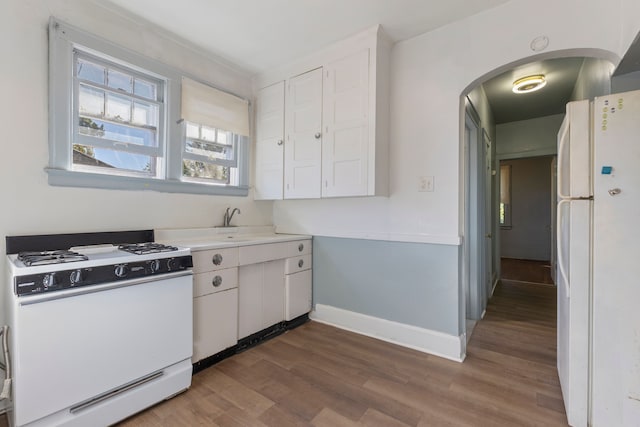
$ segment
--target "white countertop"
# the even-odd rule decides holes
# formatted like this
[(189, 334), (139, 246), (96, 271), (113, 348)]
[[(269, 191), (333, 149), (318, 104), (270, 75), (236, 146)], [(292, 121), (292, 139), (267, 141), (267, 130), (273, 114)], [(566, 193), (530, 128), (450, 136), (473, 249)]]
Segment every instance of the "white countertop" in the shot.
[(262, 226), (260, 227), (224, 227), (202, 228), (176, 229), (158, 229), (154, 230), (156, 242), (189, 248), (193, 251), (231, 247), (254, 245), (311, 239), (311, 235), (278, 234), (274, 232), (274, 228), (270, 226)]

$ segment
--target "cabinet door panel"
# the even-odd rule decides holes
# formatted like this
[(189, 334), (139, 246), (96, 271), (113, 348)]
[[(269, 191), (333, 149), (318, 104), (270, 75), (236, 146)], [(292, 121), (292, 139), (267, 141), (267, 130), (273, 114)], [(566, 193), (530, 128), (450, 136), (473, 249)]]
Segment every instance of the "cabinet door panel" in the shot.
[(262, 288), (263, 264), (254, 264), (240, 267), (239, 273), (238, 320), (238, 339), (243, 338), (248, 336), (263, 329), (262, 324)]
[(285, 315), (284, 310), (285, 291), (284, 278), (285, 260), (277, 260), (264, 263), (263, 276), (263, 289), (262, 314), (263, 328), (271, 326), (284, 320)]
[(260, 200), (274, 200), (283, 198), (284, 150), (284, 129), (285, 85), (284, 81), (259, 90), (256, 99), (256, 166), (255, 199)]
[(233, 346), (237, 343), (238, 292), (236, 288), (195, 298), (193, 311), (194, 319), (193, 354), (192, 359), (193, 363)]
[(323, 90), (324, 134), (322, 157), (323, 161), (322, 180), (322, 197), (367, 195), (368, 190), (369, 134), (369, 49), (330, 63), (326, 68)]
[(285, 182), (284, 194), (285, 198), (319, 198), (321, 191), (322, 117), (322, 68), (291, 78), (288, 83), (288, 89), (286, 115), (286, 137), (284, 154), (285, 162), (284, 170)]
[(286, 298), (285, 305), (286, 313), (285, 320), (289, 321), (295, 318), (311, 311), (312, 303), (312, 270), (307, 270), (297, 273), (287, 275), (285, 281), (285, 292)]

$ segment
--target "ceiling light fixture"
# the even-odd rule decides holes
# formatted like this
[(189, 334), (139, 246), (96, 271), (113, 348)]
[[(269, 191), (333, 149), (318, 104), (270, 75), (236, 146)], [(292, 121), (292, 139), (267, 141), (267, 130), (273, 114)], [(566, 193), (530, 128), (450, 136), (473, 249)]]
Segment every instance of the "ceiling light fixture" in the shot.
[(544, 75), (533, 75), (531, 76), (524, 77), (513, 82), (513, 87), (512, 91), (517, 94), (527, 93), (532, 92), (538, 90), (542, 88), (546, 85), (546, 80)]

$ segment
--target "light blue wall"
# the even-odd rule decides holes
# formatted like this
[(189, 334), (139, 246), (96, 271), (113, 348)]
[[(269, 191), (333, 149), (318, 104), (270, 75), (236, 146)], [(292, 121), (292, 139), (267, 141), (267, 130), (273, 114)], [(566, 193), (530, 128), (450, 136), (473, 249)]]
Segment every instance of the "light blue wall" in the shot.
[(313, 237), (313, 304), (322, 304), (401, 323), (437, 331), (455, 336), (459, 335), (458, 302), (458, 246), (320, 237)]

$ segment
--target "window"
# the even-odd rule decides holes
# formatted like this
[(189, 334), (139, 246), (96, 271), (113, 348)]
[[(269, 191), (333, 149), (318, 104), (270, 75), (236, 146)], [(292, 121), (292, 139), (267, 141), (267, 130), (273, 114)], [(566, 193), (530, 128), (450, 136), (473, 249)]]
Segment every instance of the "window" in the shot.
[(501, 227), (511, 227), (511, 165), (500, 165), (500, 201), (499, 222)]
[(159, 177), (162, 171), (162, 148), (159, 141), (164, 140), (160, 125), (161, 114), (164, 110), (163, 97), (163, 82), (152, 77), (94, 57), (76, 49), (74, 57), (74, 100), (77, 107), (74, 111), (78, 117), (74, 124), (72, 170), (138, 176)]
[(52, 18), (50, 22), (50, 113), (49, 166), (47, 170), (50, 184), (66, 186), (230, 195), (247, 195), (249, 175), (249, 107), (247, 101), (186, 77), (178, 70), (71, 27)]
[(185, 139), (182, 157), (182, 177), (187, 180), (206, 181), (218, 184), (237, 185), (238, 179), (239, 146), (248, 146), (249, 125), (248, 120), (248, 103), (239, 98), (188, 78), (182, 78), (182, 98), (181, 111), (185, 129)]

